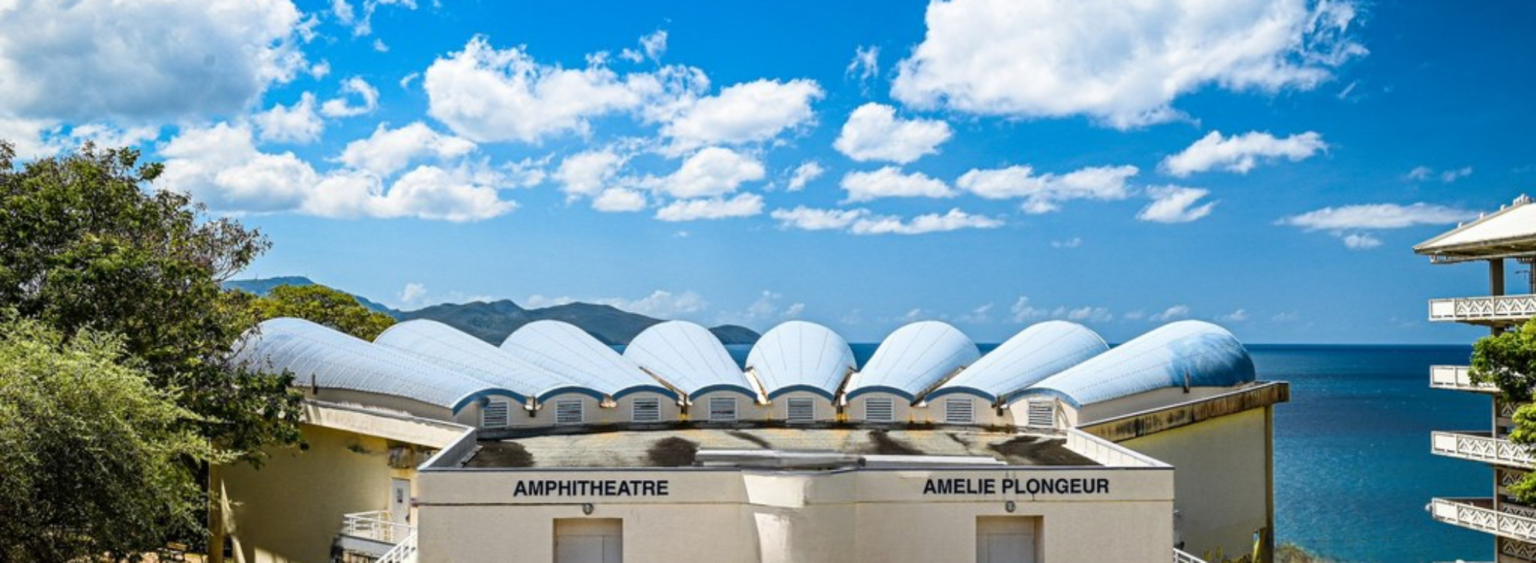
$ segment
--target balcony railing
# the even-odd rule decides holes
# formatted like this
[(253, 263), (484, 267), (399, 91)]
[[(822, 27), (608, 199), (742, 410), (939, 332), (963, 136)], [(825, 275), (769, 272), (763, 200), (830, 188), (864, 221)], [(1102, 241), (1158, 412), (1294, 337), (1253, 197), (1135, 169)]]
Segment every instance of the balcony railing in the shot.
[(417, 535), (414, 530), (409, 533), (407, 537), (393, 548), (374, 562), (376, 563), (415, 563), (417, 560)]
[(1471, 380), (1468, 366), (1435, 365), (1431, 367), (1431, 388), (1491, 393), (1498, 392), (1498, 387), (1492, 383), (1476, 383)]
[(1437, 299), (1429, 301), (1429, 321), (1466, 322), (1485, 324), (1500, 324), (1520, 322), (1536, 316), (1536, 295), (1522, 295)]
[(1487, 432), (1455, 432), (1437, 431), (1432, 433), (1432, 453), (1439, 455), (1514, 467), (1529, 468), (1536, 467), (1536, 459), (1527, 448), (1504, 439), (1494, 438)]
[(1458, 499), (1434, 498), (1427, 507), (1432, 517), (1436, 520), (1458, 526), (1527, 542), (1536, 541), (1536, 518), (1505, 513), (1495, 509), (1492, 499)]
[(1206, 563), (1205, 561), (1191, 554), (1175, 548), (1173, 551), (1173, 563)]
[(340, 534), (391, 544), (399, 543), (415, 531), (415, 526), (393, 522), (389, 511), (380, 510), (346, 514), (343, 517), (343, 525)]

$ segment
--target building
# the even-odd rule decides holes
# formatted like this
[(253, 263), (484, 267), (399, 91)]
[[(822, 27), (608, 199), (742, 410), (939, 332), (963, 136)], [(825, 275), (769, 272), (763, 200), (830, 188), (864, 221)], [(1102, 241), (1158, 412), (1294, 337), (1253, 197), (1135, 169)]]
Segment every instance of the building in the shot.
[(308, 452), (276, 451), (264, 469), (232, 468), (215, 477), (228, 499), (226, 527), (240, 561), (341, 561), (766, 562), (913, 561), (1044, 562), (1269, 560), (1273, 539), (1272, 408), (1289, 397), (1285, 383), (1256, 381), (1252, 360), (1231, 333), (1205, 322), (1169, 323), (1113, 348), (1084, 326), (1054, 320), (1028, 327), (987, 355), (952, 325), (930, 321), (899, 327), (861, 367), (845, 339), (821, 325), (794, 320), (768, 330), (739, 365), (708, 329), (686, 322), (664, 322), (643, 331), (621, 354), (571, 325), (549, 321), (526, 324), (497, 347), (431, 320), (399, 323), (369, 343), (295, 318), (265, 322), (239, 343), (240, 358), (264, 368), (290, 371), (306, 395)]
[[(1431, 387), (1493, 396), (1490, 430), (1471, 432), (1437, 431), (1432, 434), (1432, 453), (1488, 464), (1493, 470), (1490, 498), (1434, 498), (1428, 507), (1432, 517), (1443, 522), (1487, 533), (1494, 537), (1498, 562), (1536, 562), (1536, 508), (1517, 503), (1507, 489), (1536, 466), (1536, 459), (1526, 448), (1509, 442), (1513, 412), (1519, 405), (1500, 400), (1496, 387), (1471, 382), (1467, 366), (1432, 366)], [(1487, 263), (1489, 275), (1488, 295), (1430, 300), (1429, 319), (1435, 322), (1456, 322), (1488, 327), (1493, 335), (1517, 326), (1536, 316), (1536, 275), (1531, 272), (1536, 255), (1536, 207), (1528, 196), (1522, 196), (1509, 205), (1414, 247), (1416, 253), (1429, 256), (1433, 264)], [(1527, 285), (1508, 294), (1506, 265), (1510, 259), (1526, 267)]]

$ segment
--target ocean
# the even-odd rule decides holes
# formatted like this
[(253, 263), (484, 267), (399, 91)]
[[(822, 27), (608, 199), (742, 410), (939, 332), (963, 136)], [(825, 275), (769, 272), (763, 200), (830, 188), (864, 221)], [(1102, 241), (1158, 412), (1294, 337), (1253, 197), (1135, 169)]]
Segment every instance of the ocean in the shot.
[[(1276, 533), (1278, 542), (1291, 542), (1344, 563), (1418, 563), (1493, 560), (1492, 536), (1432, 521), (1424, 507), (1432, 497), (1490, 496), (1492, 470), (1483, 464), (1431, 455), (1431, 430), (1487, 430), (1490, 426), (1491, 399), (1485, 395), (1429, 388), (1429, 366), (1439, 364), (1466, 365), (1471, 352), (1470, 346), (1249, 345), (1260, 379), (1290, 381), (1291, 402), (1276, 407), (1275, 436)], [(863, 366), (878, 344), (851, 344), (857, 361)], [(740, 363), (750, 346), (729, 346)], [(997, 346), (983, 344), (983, 353)]]

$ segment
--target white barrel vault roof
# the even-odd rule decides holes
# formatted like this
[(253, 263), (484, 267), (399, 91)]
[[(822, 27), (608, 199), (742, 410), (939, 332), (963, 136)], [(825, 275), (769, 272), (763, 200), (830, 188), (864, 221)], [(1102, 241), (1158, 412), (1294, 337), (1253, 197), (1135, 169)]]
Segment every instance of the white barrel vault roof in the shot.
[(417, 356), (439, 365), (444, 365), (514, 391), (527, 397), (537, 397), (553, 389), (572, 384), (556, 374), (526, 361), (480, 339), (437, 321), (425, 319), (416, 319), (395, 324), (376, 337), (374, 343), (381, 346)]
[(770, 399), (780, 394), (792, 391), (811, 391), (833, 400), (842, 381), (856, 365), (852, 350), (843, 338), (824, 326), (804, 321), (788, 321), (772, 328), (759, 339), (749, 352), (746, 367), (752, 369)]
[(1104, 352), (1109, 347), (1100, 336), (1084, 326), (1064, 321), (1047, 321), (1030, 326), (1004, 342), (930, 394), (931, 398), (954, 392), (967, 391), (985, 396), (992, 400), (1028, 386)]
[(472, 400), (489, 396), (505, 396), (517, 401), (523, 398), (516, 393), (472, 376), (446, 369), (413, 356), (380, 346), (309, 321), (295, 318), (277, 318), (263, 322), (245, 335), (237, 346), (239, 360), (254, 369), (277, 372), (286, 371), (295, 375), (294, 385), (354, 391), (399, 397), (458, 411)]
[(848, 391), (848, 398), (876, 389), (899, 393), (909, 400), (916, 400), (916, 395), (959, 368), (973, 364), (982, 356), (973, 341), (959, 330), (947, 323), (936, 321), (921, 321), (902, 326), (887, 336), (856, 376)]
[(636, 390), (651, 390), (675, 397), (675, 393), (661, 386), (658, 381), (608, 346), (578, 327), (561, 321), (543, 320), (526, 324), (509, 335), (499, 347), (505, 351), (571, 382), (574, 388), (612, 396), (617, 398)]
[(690, 395), (704, 391), (727, 388), (737, 390), (755, 398), (756, 394), (741, 369), (718, 338), (706, 328), (693, 323), (682, 321), (667, 321), (652, 326), (639, 333), (626, 347), (622, 356)]
[(1031, 396), (1052, 394), (1078, 407), (1168, 387), (1229, 387), (1256, 380), (1254, 365), (1244, 346), (1227, 330), (1209, 323), (1191, 320), (1172, 323), (1158, 328), (1042, 381), (1008, 399), (1011, 401)]

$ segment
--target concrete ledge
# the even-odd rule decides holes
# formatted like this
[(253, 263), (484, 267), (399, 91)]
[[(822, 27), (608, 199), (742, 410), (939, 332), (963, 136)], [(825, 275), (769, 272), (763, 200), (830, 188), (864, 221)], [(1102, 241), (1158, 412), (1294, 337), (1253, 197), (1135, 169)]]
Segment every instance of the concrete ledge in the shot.
[(1081, 426), (1083, 432), (1114, 442), (1118, 442), (1146, 436), (1217, 418), (1289, 401), (1289, 384), (1281, 381), (1255, 383), (1251, 386), (1231, 392), (1156, 409), (1123, 415)]

